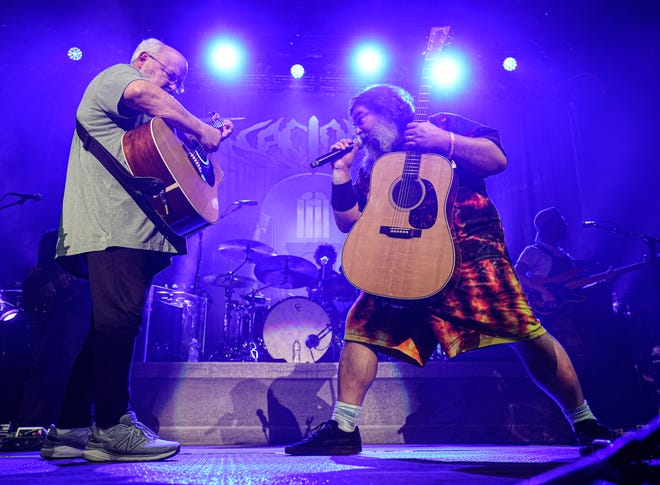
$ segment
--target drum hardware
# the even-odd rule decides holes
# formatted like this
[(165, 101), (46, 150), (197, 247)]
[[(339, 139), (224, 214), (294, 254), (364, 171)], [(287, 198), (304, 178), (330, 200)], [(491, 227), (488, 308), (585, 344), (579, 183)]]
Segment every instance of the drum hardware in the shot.
[(317, 349), (322, 339), (328, 334), (332, 332), (332, 324), (329, 322), (326, 327), (316, 334), (311, 334), (306, 337), (305, 342), (306, 347), (310, 349)]
[(241, 296), (242, 299), (246, 301), (249, 306), (257, 307), (267, 305), (269, 299), (257, 289), (252, 289), (251, 291)]
[(266, 258), (262, 260), (255, 265), (254, 272), (258, 280), (270, 286), (285, 289), (301, 288), (312, 284), (318, 277), (318, 271), (315, 265), (304, 258), (288, 255), (280, 255)]
[(230, 286), (233, 288), (245, 288), (253, 285), (255, 281), (251, 278), (234, 274), (231, 272), (221, 274), (210, 274), (203, 277), (203, 281), (206, 283), (225, 288)]
[(263, 328), (263, 337), (264, 345), (269, 355), (274, 359), (283, 360), (287, 362), (313, 363), (321, 359), (326, 352), (331, 347), (332, 339), (332, 325), (328, 315), (321, 305), (305, 297), (295, 296), (284, 299), (270, 309), (266, 317)]
[[(249, 288), (256, 282), (251, 278), (235, 274), (244, 266), (275, 255), (273, 248), (261, 242), (245, 239), (236, 239), (221, 243), (218, 248), (221, 255), (233, 260), (240, 260), (240, 262), (233, 270), (223, 274), (209, 274), (203, 278), (204, 282), (213, 285), (223, 287), (225, 291), (225, 311), (223, 321), (223, 360), (258, 360), (259, 356), (256, 343), (253, 337), (253, 312), (246, 317), (246, 311), (252, 308), (247, 308), (239, 301), (233, 299), (236, 288)], [(231, 331), (235, 324), (240, 324), (238, 335), (232, 335)]]
[(219, 245), (218, 250), (221, 255), (233, 260), (243, 259), (245, 264), (245, 262), (256, 263), (262, 260), (276, 255), (274, 249), (267, 245), (257, 241), (245, 239), (237, 239), (223, 242)]

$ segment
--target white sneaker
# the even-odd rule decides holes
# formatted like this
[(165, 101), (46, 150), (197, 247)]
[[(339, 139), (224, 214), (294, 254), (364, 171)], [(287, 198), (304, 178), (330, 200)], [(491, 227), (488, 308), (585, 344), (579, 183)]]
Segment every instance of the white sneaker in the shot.
[(52, 424), (49, 429), (40, 452), (40, 456), (45, 459), (76, 458), (81, 457), (90, 437), (91, 432), (90, 428), (81, 428), (63, 429), (57, 428)]
[(82, 457), (87, 460), (96, 462), (117, 461), (125, 462), (140, 461), (155, 461), (165, 459), (175, 455), (180, 451), (180, 443), (160, 439), (153, 431), (137, 420), (135, 413), (129, 412), (121, 417), (119, 424), (106, 429), (99, 428), (93, 424), (91, 436), (83, 452)]

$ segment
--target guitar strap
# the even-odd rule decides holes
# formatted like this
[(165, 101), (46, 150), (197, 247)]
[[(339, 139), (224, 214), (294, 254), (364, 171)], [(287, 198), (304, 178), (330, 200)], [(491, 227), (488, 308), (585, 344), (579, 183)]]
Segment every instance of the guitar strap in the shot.
[(552, 262), (550, 271), (547, 276), (550, 277), (555, 276), (571, 269), (575, 267), (573, 260), (567, 254), (567, 259), (563, 259), (559, 257), (548, 249), (538, 243), (534, 243), (533, 246), (539, 250), (546, 254), (550, 257)]
[(179, 248), (181, 237), (173, 231), (163, 218), (152, 206), (150, 199), (156, 195), (165, 200), (165, 185), (160, 179), (153, 177), (139, 177), (131, 175), (125, 167), (97, 140), (87, 131), (80, 121), (76, 118), (76, 131), (83, 144), (84, 149), (90, 153), (110, 172), (157, 228), (172, 244)]

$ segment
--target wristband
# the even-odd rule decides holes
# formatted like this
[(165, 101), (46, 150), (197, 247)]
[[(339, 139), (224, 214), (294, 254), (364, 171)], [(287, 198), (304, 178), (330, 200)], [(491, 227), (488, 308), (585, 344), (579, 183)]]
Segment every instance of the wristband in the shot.
[(332, 184), (331, 197), (331, 205), (334, 210), (342, 212), (347, 211), (352, 208), (357, 204), (357, 197), (354, 191), (351, 180), (342, 184)]
[(455, 142), (456, 140), (455, 135), (453, 132), (449, 132), (449, 146), (447, 156), (448, 160), (452, 161), (453, 157), (455, 148)]

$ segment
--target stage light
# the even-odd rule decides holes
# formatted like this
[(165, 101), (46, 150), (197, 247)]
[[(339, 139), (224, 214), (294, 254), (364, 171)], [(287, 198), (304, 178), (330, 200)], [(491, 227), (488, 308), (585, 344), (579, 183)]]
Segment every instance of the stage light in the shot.
[(366, 43), (357, 48), (353, 57), (353, 64), (354, 68), (361, 76), (368, 77), (374, 77), (380, 74), (384, 71), (387, 64), (387, 56), (385, 50), (379, 45), (375, 43)]
[(17, 317), (19, 313), (19, 309), (8, 303), (0, 300), (0, 322), (7, 322)]
[(304, 67), (300, 64), (295, 64), (291, 66), (290, 70), (291, 76), (295, 79), (300, 79), (304, 76), (305, 72), (305, 71)]
[(83, 55), (81, 49), (77, 47), (70, 47), (72, 48), (68, 49), (67, 54), (68, 58), (73, 61), (77, 61), (81, 60)]
[(451, 88), (456, 87), (464, 76), (464, 70), (459, 58), (446, 56), (437, 60), (432, 67), (431, 72), (431, 76), (434, 84), (444, 88)]
[(510, 72), (514, 71), (517, 67), (517, 62), (515, 58), (510, 56), (505, 58), (502, 65), (505, 70)]
[(207, 57), (209, 61), (211, 69), (217, 74), (224, 77), (234, 77), (241, 73), (245, 60), (245, 51), (238, 41), (228, 38), (222, 38), (210, 44)]

